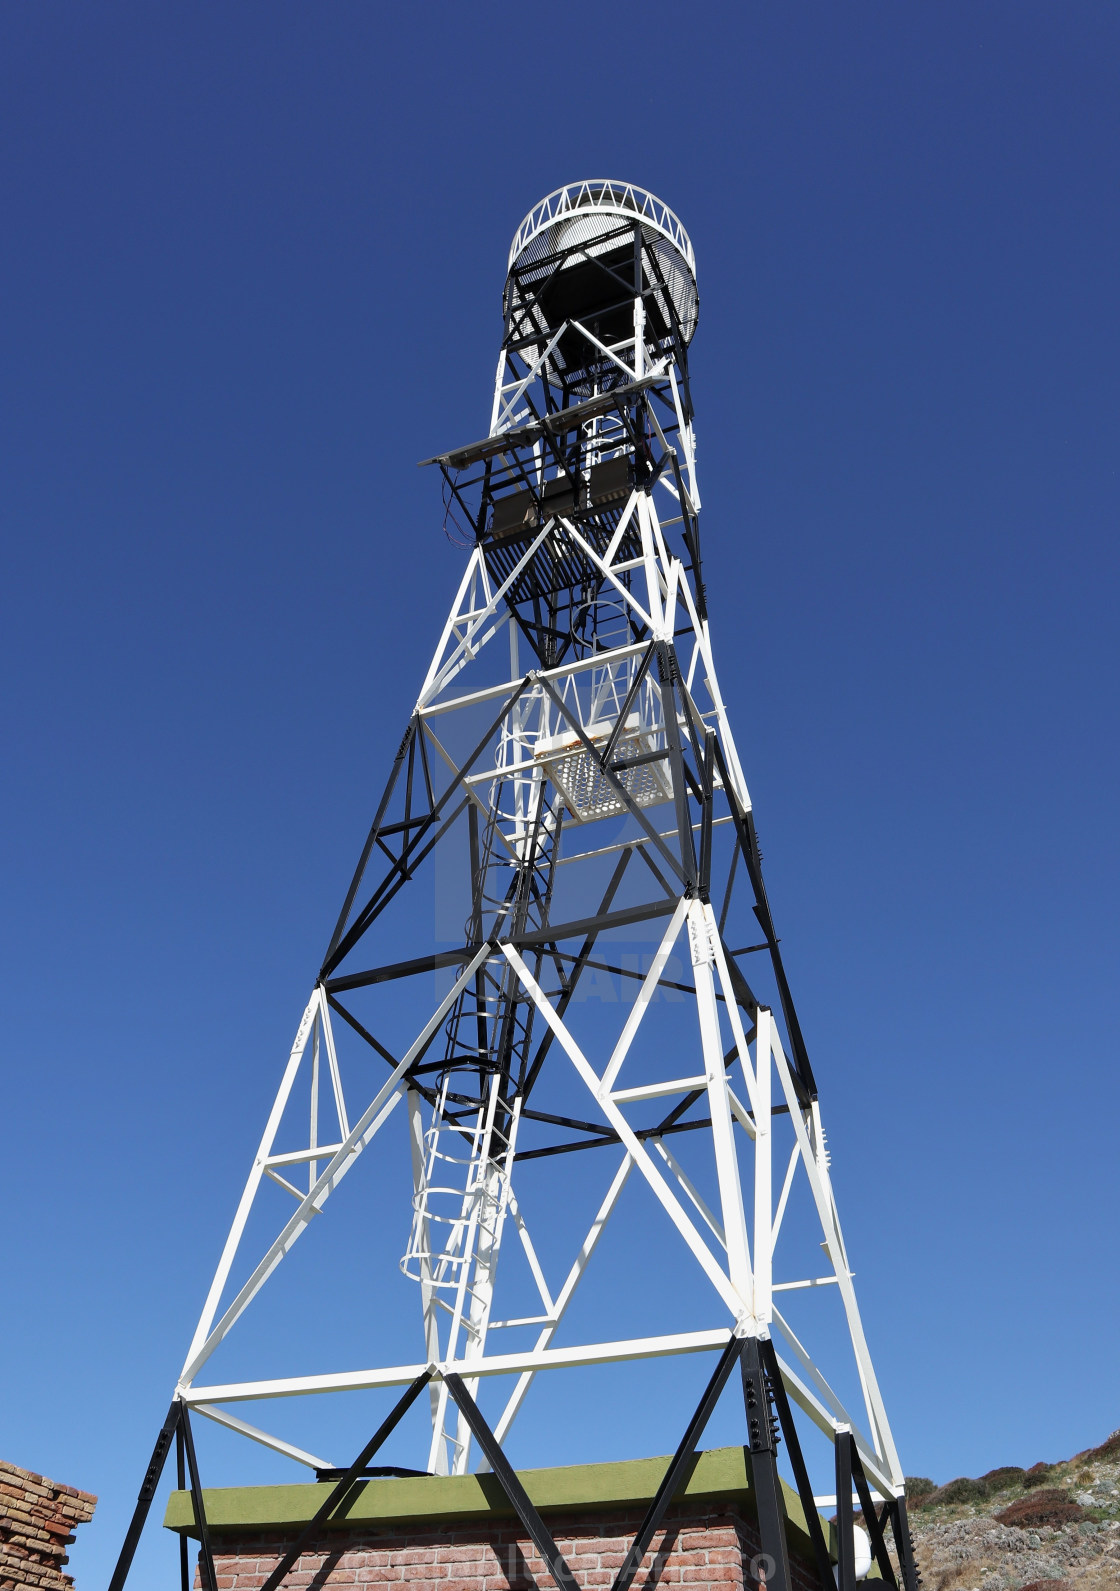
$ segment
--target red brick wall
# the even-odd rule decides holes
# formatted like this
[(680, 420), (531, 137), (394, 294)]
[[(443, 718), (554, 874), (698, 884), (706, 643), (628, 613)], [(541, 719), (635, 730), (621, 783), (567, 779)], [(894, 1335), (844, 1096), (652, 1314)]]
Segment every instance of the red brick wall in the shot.
[(73, 1586), (73, 1579), (62, 1571), (68, 1560), (65, 1548), (73, 1542), (75, 1527), (92, 1519), (97, 1497), (56, 1483), (0, 1459), (0, 1591), (24, 1591), (30, 1587), (40, 1591), (62, 1591)]
[[(474, 1525), (420, 1526), (391, 1534), (364, 1527), (358, 1530), (332, 1529), (303, 1554), (283, 1584), (292, 1591), (362, 1591), (382, 1587), (405, 1591), (554, 1591), (539, 1555), (517, 1525), (485, 1522)], [(702, 1504), (686, 1504), (670, 1511), (635, 1581), (635, 1591), (654, 1591), (658, 1586), (687, 1588), (691, 1591), (748, 1591), (757, 1585), (757, 1566), (751, 1567), (760, 1550), (755, 1523), (721, 1507), (706, 1510)], [(640, 1525), (641, 1513), (627, 1514), (548, 1515), (547, 1524), (583, 1591), (606, 1591)], [(281, 1557), (287, 1542), (275, 1536), (254, 1535), (236, 1536), (225, 1530), (213, 1537), (218, 1591), (258, 1591)], [(791, 1562), (794, 1591), (820, 1591), (816, 1574), (797, 1561)]]

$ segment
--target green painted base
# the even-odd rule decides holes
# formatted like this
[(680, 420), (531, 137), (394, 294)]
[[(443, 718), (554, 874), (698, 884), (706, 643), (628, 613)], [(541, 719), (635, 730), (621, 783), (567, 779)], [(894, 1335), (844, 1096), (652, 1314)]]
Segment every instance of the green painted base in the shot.
[[(328, 1530), (368, 1526), (375, 1530), (421, 1522), (432, 1524), (508, 1519), (514, 1512), (493, 1474), (456, 1477), (378, 1477), (356, 1484), (344, 1515), (331, 1519)], [(611, 1463), (519, 1471), (519, 1478), (538, 1512), (571, 1514), (644, 1507), (655, 1494), (669, 1463), (668, 1456)], [(331, 1483), (313, 1483), (204, 1490), (205, 1517), (213, 1534), (268, 1530), (284, 1534), (310, 1521), (331, 1490)], [(676, 1502), (693, 1499), (720, 1500), (747, 1513), (754, 1513), (749, 1467), (743, 1447), (727, 1447), (699, 1453)], [(800, 1498), (783, 1482), (783, 1493), (792, 1551), (807, 1558), (812, 1551)], [(167, 1528), (197, 1536), (189, 1491), (175, 1491), (170, 1496), (164, 1522)], [(823, 1522), (830, 1549), (834, 1549), (834, 1528)]]

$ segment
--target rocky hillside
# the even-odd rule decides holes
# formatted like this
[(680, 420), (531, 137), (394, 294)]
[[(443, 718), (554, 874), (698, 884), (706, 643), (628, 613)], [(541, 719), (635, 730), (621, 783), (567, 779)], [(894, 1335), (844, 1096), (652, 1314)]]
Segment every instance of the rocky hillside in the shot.
[(975, 1479), (961, 1477), (939, 1487), (921, 1478), (908, 1479), (910, 1521), (925, 1591), (1120, 1591), (1120, 1429), (1099, 1446), (1056, 1464), (1037, 1463), (1028, 1470), (1008, 1465)]

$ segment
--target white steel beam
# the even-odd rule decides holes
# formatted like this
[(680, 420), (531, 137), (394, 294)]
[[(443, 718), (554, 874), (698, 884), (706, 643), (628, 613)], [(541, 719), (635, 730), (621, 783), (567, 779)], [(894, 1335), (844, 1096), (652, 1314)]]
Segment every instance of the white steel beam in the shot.
[(204, 1403), (195, 1403), (191, 1405), (195, 1412), (230, 1430), (314, 1470), (328, 1470), (334, 1468), (331, 1463), (259, 1429), (225, 1411)]
[(610, 582), (625, 605), (632, 609), (648, 630), (654, 632), (657, 628), (653, 619), (611, 569), (568, 519), (560, 515), (560, 522), (567, 534), (585, 556)]
[[(610, 1095), (615, 1080), (625, 1060), (638, 1028), (655, 993), (669, 956), (675, 944), (688, 909), (688, 902), (683, 897), (677, 904), (616, 1044), (601, 1079), (600, 1090)], [(635, 1098), (634, 1093), (625, 1093), (624, 1097)]]
[(684, 1170), (661, 1138), (650, 1139), (658, 1153), (666, 1163), (681, 1187), (722, 1248), (726, 1249), (727, 1245), (723, 1227)]
[[(539, 1335), (534, 1351), (541, 1352), (547, 1348), (560, 1324), (628, 1179), (633, 1163), (631, 1156), (626, 1152), (551, 1309), (553, 1318)], [(496, 1428), (497, 1439), (501, 1442), (510, 1428), (532, 1384), (536, 1371), (531, 1369), (522, 1372), (506, 1404)]]
[(188, 1352), (181, 1379), (187, 1376), (188, 1370), (207, 1337), (223, 1293), (281, 1121), (305, 1050), (311, 1029), (320, 1008), (321, 992), (317, 986), (313, 991), (301, 1018), (285, 1070), (271, 1110), (250, 1172)]
[[(421, 1202), (425, 1185), (426, 1146), (419, 1094), (411, 1086), (407, 1092), (410, 1156), (413, 1184), (414, 1219), (419, 1223), (418, 1246), (418, 1263), (425, 1345), (429, 1361), (436, 1362), (440, 1357), (439, 1326), (437, 1312), (438, 1297), (432, 1284), (430, 1233), (426, 1209)], [(433, 1424), (438, 1416), (438, 1388), (430, 1386), (430, 1407)]]
[[(790, 1397), (830, 1441), (834, 1441), (839, 1427), (850, 1422), (835, 1418), (788, 1364), (778, 1355), (778, 1364), (783, 1383)], [(892, 1483), (880, 1460), (857, 1427), (852, 1424), (850, 1428), (869, 1480), (892, 1495), (898, 1495), (903, 1483)]]
[(834, 1268), (867, 1405), (868, 1417), (890, 1476), (890, 1485), (901, 1485), (904, 1479), (864, 1334), (850, 1272), (844, 1259), (842, 1241), (839, 1237), (830, 1185), (824, 1184), (820, 1165), (810, 1142), (788, 1064), (778, 1034), (772, 1034), (773, 1056), (801, 1151), (801, 1156), (828, 1246), (828, 1256)]
[(578, 1074), (626, 1148), (660, 1204), (711, 1282), (737, 1321), (750, 1309), (747, 1300), (724, 1271), (651, 1159), (620, 1110), (602, 1090), (601, 1083), (577, 1044), (546, 998), (513, 946), (505, 943), (502, 948), (526, 990), (572, 1062)]
[(609, 1097), (616, 1104), (628, 1103), (669, 1096), (675, 1094), (690, 1093), (707, 1087), (707, 1074), (700, 1074), (695, 1076), (647, 1084), (610, 1092)]
[(776, 1244), (780, 1231), (793, 1181), (800, 1158), (800, 1145), (796, 1140), (791, 1152), (777, 1208), (774, 1217), (772, 1231), (772, 1243)]
[(461, 991), (490, 953), (485, 944), (464, 970), (331, 1160), (219, 1321), (186, 1364), (179, 1389), (183, 1392), (245, 1309), (363, 1151), (401, 1097), (401, 1081), (417, 1057), (427, 1045)]
[[(648, 651), (649, 641), (642, 641), (559, 665), (551, 669), (534, 671), (534, 677), (554, 682), (572, 675), (597, 669)], [(462, 695), (431, 702), (420, 709), (421, 718), (430, 718), (456, 709), (510, 696), (522, 682), (515, 678), (505, 682)]]
[(429, 1367), (440, 1378), (452, 1373), (485, 1377), (659, 1358), (725, 1348), (732, 1334), (727, 1327), (710, 1330), (680, 1333), (580, 1346), (489, 1356), (473, 1361), (452, 1361), (432, 1366), (417, 1364), (337, 1374), (316, 1375), (182, 1389), (182, 1399), (193, 1407), (197, 1402), (222, 1403), (407, 1385)]
[(430, 670), (428, 679), (417, 703), (417, 709), (425, 708), (477, 653), (475, 642), (483, 625), (496, 613), (499, 603), (529, 564), (540, 546), (552, 532), (556, 522), (550, 519), (540, 531), (508, 577), (492, 595), (483, 610), (469, 621), (464, 634), (450, 656), (434, 673)]
[(689, 907), (689, 935), (701, 1041), (706, 1070), (706, 1083), (729, 1276), (738, 1296), (747, 1302), (753, 1295), (752, 1267), (728, 1090), (727, 1069), (724, 1062), (713, 976), (714, 951), (711, 924), (702, 901), (694, 900)]
[(772, 1317), (772, 1200), (771, 1039), (773, 1024), (770, 1009), (759, 1005), (756, 1015), (756, 1070), (754, 1103), (755, 1143), (754, 1236), (754, 1313), (756, 1321), (768, 1325)]

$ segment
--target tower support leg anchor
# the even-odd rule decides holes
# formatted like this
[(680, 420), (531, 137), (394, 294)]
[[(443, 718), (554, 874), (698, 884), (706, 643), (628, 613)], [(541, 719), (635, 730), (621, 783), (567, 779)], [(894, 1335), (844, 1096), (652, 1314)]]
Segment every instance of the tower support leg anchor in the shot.
[(829, 1548), (814, 1500), (811, 1483), (772, 1341), (768, 1339), (759, 1342), (760, 1358), (778, 1416), (806, 1521), (818, 1574), (822, 1587), (832, 1591), (836, 1584)]
[(744, 1340), (740, 1361), (748, 1432), (748, 1442), (761, 1545), (755, 1578), (758, 1585), (770, 1591), (791, 1591), (791, 1585), (781, 1485), (777, 1470), (775, 1418), (772, 1413), (771, 1392), (763, 1367), (759, 1339), (750, 1337)]

